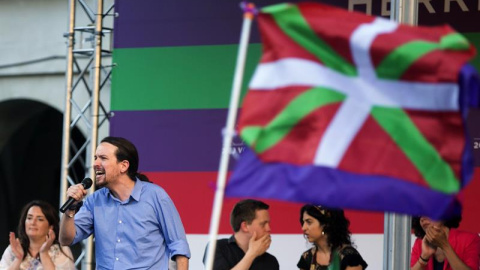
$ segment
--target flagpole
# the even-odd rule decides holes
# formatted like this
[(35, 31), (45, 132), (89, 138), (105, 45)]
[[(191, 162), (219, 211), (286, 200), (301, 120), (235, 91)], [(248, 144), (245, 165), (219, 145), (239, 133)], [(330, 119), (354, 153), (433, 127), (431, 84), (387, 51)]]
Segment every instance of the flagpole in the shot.
[[(392, 270), (399, 270), (410, 269), (411, 231), (411, 216), (393, 213), (385, 213), (384, 218), (384, 254), (383, 269)], [(397, 22), (412, 25), (418, 25), (418, 0), (391, 0), (391, 12), (390, 19)]]
[(242, 2), (242, 6), (244, 10), (244, 16), (235, 70), (227, 119), (226, 128), (223, 134), (223, 142), (220, 162), (213, 207), (209, 232), (209, 242), (207, 254), (206, 267), (207, 270), (213, 269), (213, 264), (220, 219), (224, 195), (225, 186), (229, 160), (231, 144), (234, 134), (234, 125), (236, 120), (243, 78), (251, 26), (254, 17), (255, 9), (254, 5), (251, 3)]

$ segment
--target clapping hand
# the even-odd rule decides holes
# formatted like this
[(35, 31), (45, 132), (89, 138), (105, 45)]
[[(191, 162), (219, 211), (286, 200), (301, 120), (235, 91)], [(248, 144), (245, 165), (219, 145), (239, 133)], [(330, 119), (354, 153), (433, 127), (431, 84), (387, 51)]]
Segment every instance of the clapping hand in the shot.
[(431, 226), (427, 228), (425, 237), (428, 241), (430, 243), (435, 246), (442, 248), (442, 249), (449, 244), (448, 239), (447, 228), (443, 226), (440, 227), (436, 226)]
[(430, 258), (433, 254), (435, 254), (437, 247), (431, 244), (427, 239), (427, 237), (424, 237), (422, 241), (422, 258), (426, 259)]
[(54, 241), (56, 236), (52, 229), (51, 228), (46, 236), (46, 240), (42, 245), (39, 252), (42, 253), (48, 253), (48, 252)]
[(15, 238), (15, 234), (16, 233), (10, 232), (9, 236), (9, 240), (12, 252), (14, 253), (16, 259), (17, 259), (20, 261), (22, 261), (24, 256), (24, 251), (22, 247), (18, 238)]

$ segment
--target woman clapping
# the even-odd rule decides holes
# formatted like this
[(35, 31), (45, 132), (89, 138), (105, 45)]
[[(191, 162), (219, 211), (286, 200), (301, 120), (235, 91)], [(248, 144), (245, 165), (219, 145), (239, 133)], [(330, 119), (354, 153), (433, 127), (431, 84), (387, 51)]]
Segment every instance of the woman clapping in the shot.
[(73, 270), (75, 267), (72, 254), (69, 247), (61, 247), (56, 237), (59, 230), (59, 220), (57, 212), (50, 204), (42, 201), (32, 201), (25, 206), (22, 211), (17, 233), (19, 238), (15, 238), (15, 234), (11, 232), (9, 238), (10, 244), (5, 251), (0, 262), (0, 270), (8, 269), (9, 270), (27, 269), (32, 270), (47, 270), (51, 269), (64, 270)]

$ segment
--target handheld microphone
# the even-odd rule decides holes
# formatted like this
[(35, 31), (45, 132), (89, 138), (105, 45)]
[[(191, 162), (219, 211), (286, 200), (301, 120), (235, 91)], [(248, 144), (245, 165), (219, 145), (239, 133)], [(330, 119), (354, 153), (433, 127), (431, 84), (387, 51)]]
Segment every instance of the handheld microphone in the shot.
[[(74, 198), (68, 197), (67, 201), (64, 203), (60, 209), (60, 212), (64, 213), (75, 201), (75, 199)], [(81, 183), (84, 188), (85, 189), (89, 189), (92, 185), (93, 181), (89, 178), (84, 178)]]

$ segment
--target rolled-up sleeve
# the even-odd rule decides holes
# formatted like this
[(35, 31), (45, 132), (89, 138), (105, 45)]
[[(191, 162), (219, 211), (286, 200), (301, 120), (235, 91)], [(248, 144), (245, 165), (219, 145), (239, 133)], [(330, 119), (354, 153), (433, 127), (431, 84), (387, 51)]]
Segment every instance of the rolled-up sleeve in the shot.
[(94, 195), (87, 197), (83, 205), (75, 216), (75, 223), (76, 233), (72, 245), (88, 237), (92, 234), (94, 229), (93, 220), (93, 216), (92, 214), (94, 206), (92, 202)]
[(157, 211), (157, 217), (163, 233), (166, 244), (170, 254), (170, 258), (177, 255), (182, 255), (188, 258), (192, 257), (191, 256), (189, 246), (186, 237), (185, 231), (179, 214), (173, 202), (168, 195), (161, 187), (157, 195), (157, 203), (156, 207)]

